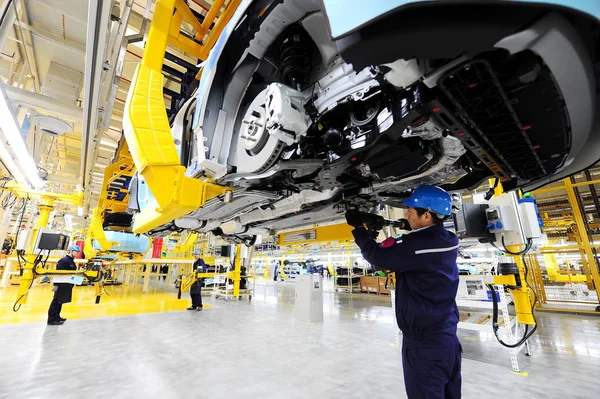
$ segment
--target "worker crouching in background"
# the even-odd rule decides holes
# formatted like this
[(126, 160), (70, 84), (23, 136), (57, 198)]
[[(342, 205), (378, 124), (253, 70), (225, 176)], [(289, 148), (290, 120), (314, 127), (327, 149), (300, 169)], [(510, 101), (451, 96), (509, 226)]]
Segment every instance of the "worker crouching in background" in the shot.
[[(54, 293), (54, 296), (48, 311), (48, 318), (47, 325), (61, 325), (67, 320), (59, 315), (63, 304), (71, 302), (72, 296), (73, 285), (69, 283), (54, 283), (53, 289)], [(81, 253), (81, 249), (77, 244), (69, 247), (68, 253), (57, 262), (56, 270), (76, 270), (77, 268), (74, 259)]]
[(458, 241), (457, 236), (443, 228), (443, 222), (451, 213), (452, 205), (450, 195), (442, 189), (432, 186), (419, 186), (403, 204), (408, 207), (407, 219), (413, 231), (399, 238), (389, 238), (378, 245), (364, 226), (361, 213), (356, 210), (346, 212), (347, 223), (355, 228), (353, 234), (364, 258), (378, 269), (396, 272), (396, 292), (395, 309), (398, 326), (403, 332), (402, 357), (405, 386), (409, 398), (461, 398), (461, 372), (462, 348), (456, 333), (459, 315), (455, 300), (459, 282), (459, 273), (457, 265)]
[[(203, 279), (199, 279), (195, 282), (194, 282), (190, 288), (190, 293), (192, 304), (187, 310), (194, 310), (201, 311), (203, 307), (202, 303), (201, 290)], [(200, 251), (195, 250), (193, 254), (195, 261), (193, 265), (193, 272), (206, 272), (207, 266), (203, 260), (200, 256)]]

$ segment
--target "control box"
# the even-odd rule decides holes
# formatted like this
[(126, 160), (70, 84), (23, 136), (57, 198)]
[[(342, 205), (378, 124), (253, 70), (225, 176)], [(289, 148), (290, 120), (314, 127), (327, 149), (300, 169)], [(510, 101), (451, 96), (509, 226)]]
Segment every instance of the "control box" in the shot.
[(537, 209), (533, 198), (523, 198), (518, 200), (518, 204), (521, 222), (523, 227), (525, 237), (530, 238), (540, 238), (542, 235)]
[(454, 214), (454, 226), (458, 239), (467, 238), (483, 238), (487, 237), (486, 231), (486, 227), (488, 223), (486, 217), (486, 211), (488, 208), (488, 204), (467, 204), (463, 203), (459, 211)]
[(68, 247), (70, 239), (68, 235), (58, 233), (40, 232), (40, 233), (37, 245), (37, 249), (42, 250), (66, 250)]
[(486, 210), (486, 214), (487, 226), (488, 230), (493, 233), (499, 233), (510, 232), (514, 231), (518, 222), (512, 217), (516, 215), (514, 215), (510, 206), (504, 205), (499, 205), (495, 206), (491, 206)]
[(220, 249), (220, 256), (225, 257), (230, 257), (231, 255), (231, 246), (229, 245), (222, 245)]

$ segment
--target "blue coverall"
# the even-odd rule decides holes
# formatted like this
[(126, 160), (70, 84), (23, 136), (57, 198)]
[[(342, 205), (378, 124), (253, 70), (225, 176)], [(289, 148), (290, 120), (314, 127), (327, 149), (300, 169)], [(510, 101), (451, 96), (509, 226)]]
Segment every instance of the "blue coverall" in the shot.
[[(54, 292), (54, 296), (48, 311), (48, 323), (59, 321), (61, 320), (60, 311), (61, 313), (63, 303), (70, 303), (72, 299), (73, 284), (68, 283), (53, 283), (58, 289)], [(57, 264), (56, 270), (78, 270), (73, 258), (69, 255), (66, 255), (58, 261)]]
[[(202, 283), (201, 279), (200, 279), (194, 282), (190, 288), (190, 295), (192, 302), (192, 308), (203, 308), (201, 292)], [(202, 258), (198, 258), (193, 265), (193, 271), (197, 271), (205, 273), (207, 269), (207, 265)]]
[(430, 398), (461, 398), (461, 370), (462, 348), (456, 333), (459, 314), (455, 299), (459, 282), (459, 271), (457, 266), (458, 238), (441, 225), (436, 225), (414, 231), (398, 239), (390, 238), (378, 244), (369, 235), (365, 227), (358, 227), (352, 232), (364, 258), (378, 269), (386, 269), (396, 273), (396, 292), (395, 309), (398, 326), (403, 333), (402, 359), (406, 391), (409, 399)]

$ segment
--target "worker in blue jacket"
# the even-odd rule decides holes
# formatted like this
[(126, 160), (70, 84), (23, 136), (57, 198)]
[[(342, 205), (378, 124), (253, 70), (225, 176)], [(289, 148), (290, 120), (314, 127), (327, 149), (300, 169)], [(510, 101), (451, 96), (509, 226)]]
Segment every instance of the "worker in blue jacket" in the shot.
[(432, 186), (420, 186), (403, 202), (408, 208), (407, 219), (412, 231), (401, 238), (389, 238), (378, 244), (364, 226), (361, 213), (349, 210), (346, 214), (347, 223), (355, 228), (353, 234), (364, 258), (378, 269), (396, 272), (396, 292), (395, 309), (398, 326), (403, 332), (402, 358), (406, 392), (410, 399), (427, 398), (461, 398), (461, 370), (462, 348), (457, 336), (458, 310), (455, 299), (459, 282), (459, 271), (457, 266), (458, 238), (444, 228), (443, 222), (451, 213), (452, 206), (449, 194), (440, 188)]
[[(67, 320), (59, 315), (63, 304), (71, 302), (72, 296), (73, 285), (69, 283), (54, 283), (53, 288), (54, 296), (49, 308), (47, 324), (50, 325), (61, 325)], [(80, 246), (76, 245), (70, 246), (67, 254), (57, 262), (56, 270), (78, 270), (74, 260), (81, 252)]]
[[(190, 296), (192, 301), (192, 305), (186, 310), (194, 310), (201, 311), (203, 308), (201, 292), (201, 288), (203, 283), (203, 279), (199, 279), (193, 283), (190, 288)], [(207, 265), (200, 256), (200, 250), (196, 250), (192, 253), (195, 260), (193, 265), (192, 272), (200, 272), (204, 273), (207, 269)]]

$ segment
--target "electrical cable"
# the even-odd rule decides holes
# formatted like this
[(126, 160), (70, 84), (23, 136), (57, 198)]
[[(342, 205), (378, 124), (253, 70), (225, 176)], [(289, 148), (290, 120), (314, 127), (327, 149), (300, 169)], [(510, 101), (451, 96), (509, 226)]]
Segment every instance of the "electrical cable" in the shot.
[[(24, 201), (24, 206), (23, 204), (22, 210), (19, 221), (17, 225), (17, 232), (15, 238), (15, 246), (18, 246), (18, 239), (20, 231), (20, 227), (23, 219), (26, 208), (26, 204), (28, 200), (28, 196)], [(20, 253), (19, 249), (16, 249), (17, 259), (20, 271), (20, 276), (22, 276), (23, 271), (23, 267), (21, 263), (22, 254)]]
[(532, 245), (532, 239), (528, 237), (526, 246), (522, 251), (518, 252), (513, 252), (509, 250), (506, 248), (504, 236), (503, 235), (501, 241), (503, 249), (502, 247), (502, 249), (495, 245), (494, 241), (490, 241), (490, 244), (499, 251), (502, 252), (507, 253), (511, 255), (518, 256), (524, 255), (531, 249)]
[(533, 293), (534, 299), (531, 311), (532, 317), (534, 321), (534, 325), (531, 331), (529, 331), (529, 325), (526, 325), (522, 338), (516, 344), (507, 344), (501, 339), (498, 333), (499, 326), (498, 323), (498, 300), (496, 296), (496, 291), (493, 284), (487, 284), (492, 293), (493, 313), (493, 331), (499, 343), (508, 348), (517, 348), (527, 341), (536, 331), (538, 326), (534, 308), (538, 300), (537, 292), (533, 289), (527, 280), (528, 276), (529, 268), (524, 255), (521, 255), (525, 270), (524, 276), (526, 285)]
[(16, 300), (13, 306), (13, 312), (17, 312), (21, 309), (22, 304), (19, 303), (21, 299), (27, 295), (30, 290), (32, 286), (36, 276), (35, 269), (37, 265), (37, 263), (41, 260), (41, 256), (42, 250), (40, 250), (34, 262), (34, 266), (32, 270), (32, 274), (30, 283), (28, 287), (24, 293)]

